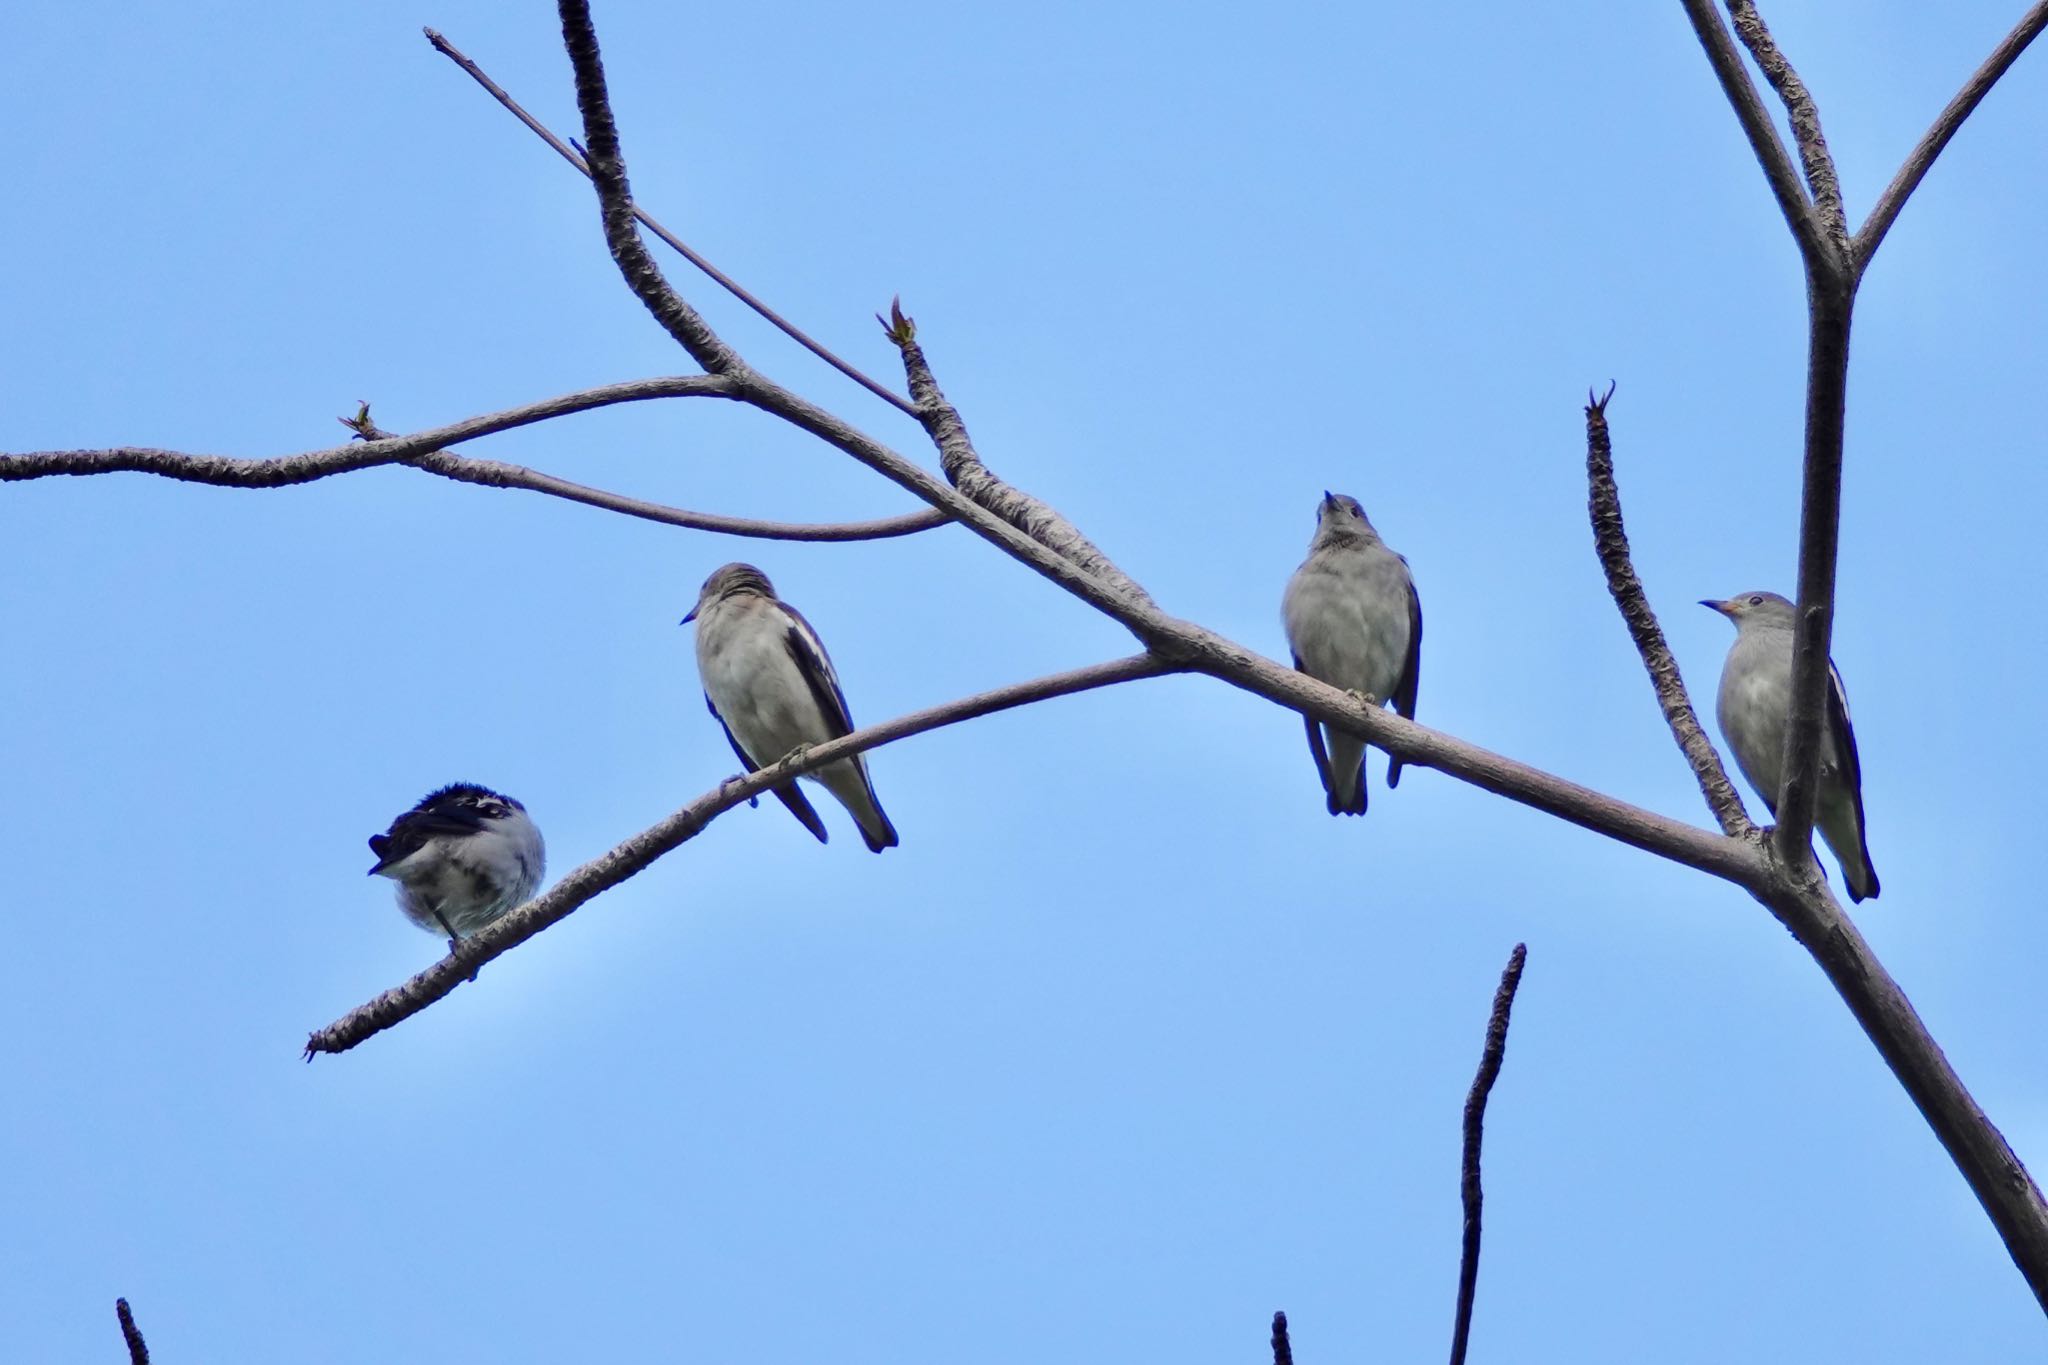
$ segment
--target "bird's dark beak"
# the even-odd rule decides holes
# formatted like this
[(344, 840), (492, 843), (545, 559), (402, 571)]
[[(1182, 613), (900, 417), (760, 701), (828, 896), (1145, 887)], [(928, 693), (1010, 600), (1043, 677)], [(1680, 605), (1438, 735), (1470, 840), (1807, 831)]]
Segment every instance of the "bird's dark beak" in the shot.
[(1702, 599), (1699, 604), (1724, 615), (1728, 615), (1726, 600)]
[(1333, 505), (1335, 501), (1335, 495), (1326, 489), (1323, 494), (1323, 502), (1325, 506)]
[(692, 623), (698, 614), (698, 608), (694, 607), (679, 623), (679, 625)]

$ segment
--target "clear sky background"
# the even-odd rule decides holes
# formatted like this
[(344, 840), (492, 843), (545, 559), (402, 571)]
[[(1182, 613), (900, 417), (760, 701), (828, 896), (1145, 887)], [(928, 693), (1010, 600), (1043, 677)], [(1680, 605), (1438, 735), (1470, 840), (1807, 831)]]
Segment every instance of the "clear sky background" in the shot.
[[(305, 1066), (304, 1036), (438, 956), (371, 878), (364, 839), (436, 784), (473, 779), (524, 799), (559, 875), (730, 775), (678, 618), (720, 562), (756, 561), (821, 630), (861, 721), (1130, 651), (1130, 637), (959, 530), (850, 547), (738, 542), (387, 468), (278, 492), (229, 491), (130, 475), (0, 487), (0, 806), (8, 942), (0, 976), (0, 1360), (117, 1360), (113, 1297), (129, 1296), (160, 1361), (1240, 1362), (1264, 1359), (1269, 1313), (1287, 1309), (1303, 1365), (1440, 1357), (1456, 1284), (1458, 1121), (1498, 971), (1518, 940), (1530, 961), (1487, 1131), (1487, 1230), (1475, 1362), (2004, 1361), (2042, 1357), (2042, 1315), (1960, 1177), (1808, 957), (1741, 892), (1418, 769), (1359, 821), (1328, 818), (1296, 717), (1208, 680), (1150, 681), (915, 738), (872, 759), (903, 846), (875, 858), (828, 800), (823, 848), (772, 802), (741, 811), (388, 1035)], [(1279, 656), (1278, 600), (1326, 487), (1356, 494), (1414, 569), (1427, 614), (1422, 721), (1680, 818), (1707, 819), (1604, 588), (1584, 519), (1582, 399), (1607, 380), (1635, 559), (1704, 707), (1732, 632), (1695, 599), (1793, 583), (1805, 314), (1795, 249), (1676, 2), (1539, 8), (908, 3), (598, 7), (634, 188), (658, 217), (860, 365), (896, 377), (873, 315), (898, 291), (991, 465), (1063, 509), (1171, 609)], [(0, 91), (12, 137), (0, 305), (0, 447), (152, 446), (256, 456), (334, 445), (358, 398), (390, 429), (411, 430), (597, 384), (688, 369), (614, 274), (588, 189), (419, 36), (431, 22), (566, 134), (575, 106), (551, 6), (484, 3), (166, 7), (79, 3), (14, 13)], [(1856, 918), (2021, 1156), (2048, 1164), (2038, 685), (2048, 54), (2031, 53), (1988, 100), (1907, 208), (1865, 284), (1855, 331), (1836, 657), (1855, 700), (1880, 898)], [(889, 515), (912, 500), (837, 454), (738, 408), (675, 402), (597, 413), (475, 444), (470, 451), (690, 508), (804, 521)], [(1819, 100), (1857, 221), (1913, 141), (2022, 5), (1835, 2), (1766, 6)], [(915, 425), (810, 360), (675, 261), (673, 278), (757, 364), (923, 460)]]

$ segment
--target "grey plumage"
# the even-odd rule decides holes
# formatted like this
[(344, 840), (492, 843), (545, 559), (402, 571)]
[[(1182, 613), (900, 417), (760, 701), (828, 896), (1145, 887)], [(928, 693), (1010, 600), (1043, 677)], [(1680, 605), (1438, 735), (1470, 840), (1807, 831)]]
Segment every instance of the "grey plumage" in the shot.
[[(1778, 593), (1748, 592), (1731, 599), (1702, 601), (1734, 623), (1739, 633), (1724, 662), (1717, 698), (1717, 720), (1740, 768), (1774, 816), (1785, 776), (1785, 752), (1791, 709), (1796, 607)], [(1815, 825), (1840, 862), (1852, 901), (1877, 897), (1880, 887), (1868, 850), (1861, 787), (1860, 762), (1844, 686), (1831, 661), (1827, 702), (1821, 734), (1820, 778), (1815, 809)]]
[[(1375, 705), (1391, 703), (1399, 714), (1412, 720), (1415, 714), (1422, 629), (1421, 610), (1407, 562), (1383, 543), (1355, 498), (1324, 492), (1308, 556), (1289, 581), (1283, 599), (1283, 620), (1295, 667), (1332, 686), (1363, 695)], [(1363, 740), (1305, 717), (1307, 736), (1331, 814), (1363, 814), (1367, 808)], [(1402, 763), (1392, 758), (1387, 774), (1390, 789), (1398, 784)]]
[[(704, 583), (697, 603), (684, 622), (696, 621), (696, 656), (707, 703), (742, 763), (751, 771), (767, 766), (797, 748), (842, 737), (854, 729), (837, 674), (816, 632), (794, 607), (778, 599), (766, 575), (749, 564), (735, 563), (718, 568)], [(899, 838), (874, 793), (864, 755), (854, 755), (805, 775), (824, 786), (851, 813), (870, 851), (896, 846)], [(828, 839), (825, 826), (794, 780), (772, 789), (794, 816), (823, 843)]]
[(545, 873), (545, 852), (541, 834), (518, 800), (466, 782), (437, 789), (394, 820), (386, 832), (367, 840), (378, 860), (369, 873), (394, 879), (399, 907), (412, 922), (425, 930), (446, 934), (452, 941), (469, 936), (535, 894)]

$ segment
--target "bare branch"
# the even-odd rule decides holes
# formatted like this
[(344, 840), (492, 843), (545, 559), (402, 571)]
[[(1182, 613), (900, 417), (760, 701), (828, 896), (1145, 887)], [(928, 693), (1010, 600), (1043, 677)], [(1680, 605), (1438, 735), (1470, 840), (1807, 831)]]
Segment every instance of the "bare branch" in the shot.
[(1271, 1327), (1271, 1344), (1274, 1365), (1293, 1365), (1287, 1319), (1284, 1312), (1275, 1312)]
[(1914, 147), (1880, 197), (1852, 245), (1852, 275), (1859, 279), (1907, 201), (1955, 133), (2005, 72), (2048, 25), (2048, 0), (2038, 0), (1953, 98)]
[(1799, 75), (1775, 43), (1752, 0), (1726, 0), (1737, 33), (1786, 107), (1806, 178), (1820, 222), (1838, 262), (1849, 261), (1848, 233), (1838, 174), (1823, 136), (1817, 107)]
[(135, 1322), (129, 1305), (125, 1298), (117, 1298), (116, 1305), (117, 1317), (130, 1358), (131, 1365), (149, 1365), (149, 1353), (145, 1342)]
[(494, 958), (559, 922), (595, 897), (635, 875), (700, 832), (714, 817), (800, 774), (902, 738), (1039, 701), (1175, 671), (1174, 665), (1146, 653), (996, 689), (859, 729), (839, 739), (796, 751), (754, 773), (730, 779), (655, 825), (565, 875), (551, 889), (460, 942), (446, 958), (310, 1036), (305, 1055), (342, 1052), (430, 1006)]
[(1681, 0), (1712, 68), (1727, 97), (1810, 268), (1829, 261), (1829, 247), (1818, 218), (1757, 91), (1742, 64), (1740, 56), (1711, 0)]
[[(909, 401), (824, 347), (676, 236), (636, 203), (632, 214), (649, 231), (736, 298), (824, 362), (880, 398), (914, 418), (917, 410)], [(422, 30), (434, 48), (457, 64), (472, 79), (580, 173), (591, 176), (587, 160), (520, 105), (477, 64), (432, 27)]]
[(1727, 835), (1744, 838), (1754, 828), (1713, 744), (1700, 725), (1676, 661), (1634, 568), (1622, 517), (1605, 412), (1615, 390), (1611, 385), (1605, 397), (1590, 398), (1586, 408), (1589, 509), (1595, 545), (1608, 585), (1651, 680), (1667, 724), (1692, 769), (1708, 805)]
[(588, 5), (584, 0), (558, 0), (564, 45), (571, 61), (588, 152), (586, 167), (599, 197), (605, 238), (625, 282), (657, 321), (706, 370), (716, 375), (745, 370), (744, 362), (671, 286), (640, 238), (617, 128), (609, 103), (601, 56)]
[(458, 441), (474, 439), (573, 413), (622, 403), (674, 397), (737, 397), (732, 381), (717, 376), (690, 376), (626, 382), (578, 392), (400, 437), (350, 443), (330, 449), (260, 460), (127, 447), (110, 449), (0, 454), (0, 481), (32, 479), (56, 475), (91, 475), (115, 472), (146, 472), (184, 481), (235, 487), (265, 488), (301, 483), (340, 473), (413, 460)]
[(1151, 597), (1059, 512), (1046, 503), (1002, 481), (981, 462), (959, 414), (943, 394), (915, 336), (915, 323), (903, 314), (899, 300), (892, 303), (890, 318), (884, 322), (885, 330), (901, 352), (912, 395), (917, 401), (915, 412), (940, 455), (942, 469), (949, 481), (971, 500), (1139, 602), (1151, 604)]
[(1464, 1213), (1461, 1263), (1450, 1365), (1463, 1365), (1467, 1351), (1481, 1245), (1481, 1216), (1483, 1201), (1480, 1163), (1484, 1117), (1488, 1098), (1502, 1066), (1510, 1014), (1526, 960), (1526, 944), (1516, 944), (1505, 967), (1494, 998), (1485, 1037), (1482, 1058), (1464, 1108), (1461, 1168), (1461, 1196)]
[(2048, 1202), (1994, 1124), (1975, 1101), (1904, 994), (1825, 886), (1785, 888), (1764, 901), (1821, 967), (1971, 1187), (2042, 1307), (2048, 1311)]

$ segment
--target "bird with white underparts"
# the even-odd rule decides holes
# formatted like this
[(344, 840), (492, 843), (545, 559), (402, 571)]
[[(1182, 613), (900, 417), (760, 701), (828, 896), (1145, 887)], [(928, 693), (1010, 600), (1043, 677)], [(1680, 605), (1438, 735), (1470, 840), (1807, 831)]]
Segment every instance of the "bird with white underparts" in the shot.
[(541, 834), (519, 801), (476, 784), (456, 783), (433, 791), (395, 819), (385, 833), (369, 837), (368, 843), (378, 862), (368, 872), (395, 880), (398, 904), (407, 918), (424, 930), (446, 934), (451, 948), (534, 895), (545, 873), (545, 851)]
[[(1296, 668), (1332, 686), (1351, 692), (1372, 706), (1389, 705), (1411, 721), (1415, 715), (1422, 630), (1421, 607), (1406, 560), (1384, 544), (1355, 497), (1324, 492), (1308, 556), (1287, 584), (1282, 605), (1283, 622)], [(1304, 716), (1308, 740), (1331, 814), (1363, 814), (1368, 806), (1362, 738)], [(1389, 789), (1398, 785), (1402, 761), (1391, 757), (1387, 777)]]
[[(842, 737), (855, 729), (837, 674), (819, 637), (797, 609), (778, 598), (768, 578), (751, 564), (730, 563), (710, 574), (684, 624), (694, 621), (696, 656), (706, 701), (737, 756), (750, 772), (766, 767), (795, 750)], [(803, 776), (824, 786), (851, 814), (871, 852), (897, 846), (899, 837), (876, 797), (863, 754), (837, 760)], [(796, 818), (822, 843), (829, 838), (823, 822), (793, 779), (771, 789)]]
[[(1701, 603), (1731, 620), (1739, 633), (1724, 662), (1717, 698), (1717, 721), (1742, 771), (1774, 817), (1785, 778), (1785, 750), (1790, 724), (1796, 607), (1777, 593), (1752, 591), (1724, 600), (1705, 600)], [(1859, 756), (1843, 681), (1831, 662), (1821, 733), (1819, 782), (1814, 823), (1840, 862), (1852, 902), (1877, 897), (1880, 888), (1867, 845)]]

